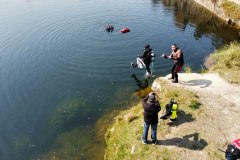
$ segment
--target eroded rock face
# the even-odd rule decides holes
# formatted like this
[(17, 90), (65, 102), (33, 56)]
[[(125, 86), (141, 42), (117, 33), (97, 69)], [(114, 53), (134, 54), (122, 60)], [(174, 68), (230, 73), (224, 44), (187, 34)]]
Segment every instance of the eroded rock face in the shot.
[[(240, 20), (235, 19), (226, 14), (221, 6), (221, 5), (223, 2), (223, 0), (210, 0), (212, 1), (206, 0), (193, 0), (196, 2), (206, 8), (210, 11), (217, 15), (219, 17), (225, 20), (229, 24), (230, 24), (234, 23), (240, 27)], [(232, 1), (239, 5), (240, 5), (240, 0), (230, 0)]]

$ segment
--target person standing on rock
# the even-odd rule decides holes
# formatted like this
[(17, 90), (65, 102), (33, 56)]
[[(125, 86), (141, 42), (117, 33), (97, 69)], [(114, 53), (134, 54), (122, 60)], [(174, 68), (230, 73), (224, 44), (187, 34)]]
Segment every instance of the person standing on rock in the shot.
[(182, 68), (184, 64), (184, 59), (183, 52), (179, 49), (181, 48), (178, 48), (176, 44), (174, 44), (171, 46), (172, 52), (169, 56), (167, 56), (164, 54), (162, 54), (162, 57), (168, 59), (173, 59), (174, 61), (174, 65), (172, 66), (171, 73), (172, 75), (170, 79), (172, 79), (173, 84), (174, 83), (178, 83), (178, 73)]
[(159, 103), (156, 98), (156, 96), (154, 92), (150, 92), (142, 101), (142, 103), (144, 111), (144, 127), (143, 134), (141, 139), (143, 144), (147, 144), (148, 140), (147, 141), (148, 136), (148, 132), (150, 125), (151, 127), (151, 132), (152, 144), (155, 145), (157, 144), (157, 131), (158, 117), (158, 113), (161, 109), (161, 107)]

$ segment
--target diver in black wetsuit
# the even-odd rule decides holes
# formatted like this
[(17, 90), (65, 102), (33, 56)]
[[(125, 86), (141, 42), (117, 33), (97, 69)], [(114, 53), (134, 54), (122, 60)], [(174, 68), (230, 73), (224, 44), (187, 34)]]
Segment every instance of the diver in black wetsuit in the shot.
[(110, 25), (107, 25), (105, 29), (107, 32), (112, 32), (114, 29), (114, 27)]
[[(144, 63), (146, 67), (148, 73), (151, 75), (150, 65), (152, 56), (151, 57), (152, 49), (151, 50), (150, 45), (145, 45), (143, 52), (143, 54), (139, 57)], [(139, 66), (135, 63), (131, 63), (131, 65), (135, 68)]]

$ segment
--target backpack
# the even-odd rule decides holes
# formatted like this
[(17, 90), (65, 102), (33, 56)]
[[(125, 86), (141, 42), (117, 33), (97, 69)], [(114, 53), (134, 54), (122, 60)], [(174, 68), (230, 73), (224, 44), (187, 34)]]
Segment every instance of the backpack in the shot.
[(229, 144), (231, 145), (228, 145), (226, 150), (225, 153), (225, 158), (228, 160), (236, 160), (240, 158), (240, 151), (235, 145)]

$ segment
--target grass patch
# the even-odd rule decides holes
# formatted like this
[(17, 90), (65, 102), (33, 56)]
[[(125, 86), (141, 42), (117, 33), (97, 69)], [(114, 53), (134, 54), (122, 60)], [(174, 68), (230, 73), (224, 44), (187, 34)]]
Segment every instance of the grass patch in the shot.
[(190, 108), (194, 110), (199, 109), (200, 105), (202, 104), (194, 100), (190, 102), (192, 103), (189, 105)]
[(189, 64), (188, 64), (184, 66), (184, 72), (187, 73), (192, 73), (192, 70)]
[(126, 121), (131, 122), (134, 120), (138, 118), (138, 116), (137, 116), (132, 113), (129, 113), (125, 115), (124, 118)]
[(208, 72), (208, 70), (203, 64), (201, 67), (200, 73), (203, 74)]
[(240, 9), (240, 5), (239, 5), (236, 3), (232, 1), (225, 1), (220, 5), (222, 6), (225, 13), (231, 17), (238, 21), (239, 19), (240, 21), (240, 11), (239, 13)]
[[(141, 141), (141, 137), (143, 130), (143, 111), (142, 104), (140, 103), (126, 110), (120, 112), (114, 119), (113, 124), (109, 126), (105, 135), (105, 138), (107, 146), (105, 152), (104, 159), (108, 160), (112, 159), (117, 160), (142, 159), (154, 159), (163, 160), (174, 159), (183, 153), (182, 151), (174, 147), (170, 148), (162, 146), (143, 145)], [(162, 109), (159, 114), (159, 117), (165, 113), (165, 105), (173, 98), (178, 102), (179, 106), (179, 118), (181, 123), (188, 122), (188, 123), (194, 120), (196, 116), (200, 114), (201, 110), (194, 110), (188, 107), (194, 103), (196, 104), (200, 104), (198, 95), (191, 91), (186, 91), (181, 88), (174, 87), (167, 81), (158, 79), (154, 80), (161, 85), (161, 91), (156, 93), (159, 101), (161, 105)], [(160, 125), (158, 126), (157, 135), (158, 139), (164, 139), (165, 135), (171, 132), (171, 127), (165, 122), (159, 122)], [(148, 138), (150, 140), (150, 133)]]
[(204, 66), (211, 72), (215, 72), (219, 73), (219, 75), (229, 82), (232, 83), (240, 83), (240, 75), (239, 77), (240, 71), (240, 43), (238, 42), (233, 42), (229, 45), (226, 45), (226, 46), (218, 50), (212, 54), (208, 57), (206, 59), (204, 63)]

